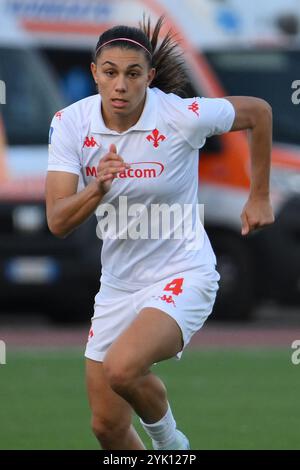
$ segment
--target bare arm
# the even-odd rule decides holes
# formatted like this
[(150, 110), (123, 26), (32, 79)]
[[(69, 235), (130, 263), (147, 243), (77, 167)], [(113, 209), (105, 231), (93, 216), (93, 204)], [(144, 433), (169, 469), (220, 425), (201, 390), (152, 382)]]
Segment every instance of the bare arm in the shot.
[(77, 194), (78, 176), (74, 174), (65, 172), (49, 171), (46, 180), (46, 204), (48, 225), (51, 232), (58, 237), (64, 238), (88, 218), (96, 209), (100, 203), (104, 195), (110, 188), (115, 174), (129, 166), (123, 160), (116, 152), (116, 147), (112, 144), (110, 150), (106, 156), (101, 159), (97, 169), (97, 177), (87, 185), (85, 189)]
[(241, 215), (242, 223), (242, 234), (245, 235), (257, 228), (274, 223), (274, 218), (272, 208), (270, 202), (270, 191), (269, 186), (271, 158), (272, 136), (272, 110), (269, 104), (260, 98), (232, 96), (225, 98), (234, 105), (236, 116), (231, 131), (248, 130), (249, 134), (249, 143), (251, 163), (251, 181), (249, 198)]
[(46, 185), (46, 197), (47, 219), (50, 231), (56, 236), (63, 238), (66, 236), (89, 217), (100, 203), (102, 196), (96, 183), (92, 182), (82, 191), (77, 194), (78, 177), (77, 175), (65, 172), (49, 171), (47, 176)]

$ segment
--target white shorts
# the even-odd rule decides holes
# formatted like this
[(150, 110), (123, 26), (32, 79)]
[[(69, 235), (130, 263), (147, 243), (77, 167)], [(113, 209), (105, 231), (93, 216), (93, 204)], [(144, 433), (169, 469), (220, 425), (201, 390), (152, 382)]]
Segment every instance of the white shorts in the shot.
[[(200, 329), (212, 311), (218, 289), (219, 273), (213, 268), (208, 272), (203, 273), (198, 270), (192, 270), (178, 273), (149, 286), (133, 292), (126, 291), (103, 284), (95, 298), (94, 314), (84, 357), (97, 361), (102, 362), (109, 347), (132, 322), (144, 307), (152, 307), (160, 309), (173, 318), (178, 324), (182, 332), (183, 342), (183, 349), (187, 346), (193, 334)], [(180, 359), (183, 350), (175, 356)]]

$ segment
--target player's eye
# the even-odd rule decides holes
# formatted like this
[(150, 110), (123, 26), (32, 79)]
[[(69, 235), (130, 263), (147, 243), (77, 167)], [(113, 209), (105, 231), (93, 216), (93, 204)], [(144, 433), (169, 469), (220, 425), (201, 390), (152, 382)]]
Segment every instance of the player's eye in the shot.
[(105, 69), (104, 74), (110, 77), (114, 76), (115, 72), (114, 70), (106, 70)]
[(137, 72), (130, 72), (129, 74), (130, 78), (137, 78), (139, 75), (139, 73)]

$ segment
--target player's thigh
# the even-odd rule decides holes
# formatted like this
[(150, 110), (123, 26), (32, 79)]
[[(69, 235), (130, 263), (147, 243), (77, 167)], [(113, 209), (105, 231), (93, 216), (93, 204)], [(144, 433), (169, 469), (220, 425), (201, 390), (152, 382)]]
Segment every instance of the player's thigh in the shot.
[(182, 334), (177, 322), (163, 311), (156, 308), (147, 307), (142, 309), (138, 316), (131, 324), (116, 340), (109, 349), (104, 360), (105, 364), (105, 370), (107, 374), (130, 379), (138, 375), (146, 374), (151, 366), (155, 363), (175, 356), (182, 348)]
[(88, 397), (92, 414), (92, 426), (95, 431), (100, 431), (109, 428), (113, 429), (121, 425), (124, 429), (130, 426), (132, 417), (132, 408), (123, 398), (112, 390), (103, 369), (103, 363), (87, 359), (86, 362), (86, 381)]

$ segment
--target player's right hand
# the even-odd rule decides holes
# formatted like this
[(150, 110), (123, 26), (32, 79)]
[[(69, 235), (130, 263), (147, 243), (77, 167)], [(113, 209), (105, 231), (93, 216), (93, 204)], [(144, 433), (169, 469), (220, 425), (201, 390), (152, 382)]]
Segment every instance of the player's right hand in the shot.
[(97, 168), (97, 175), (96, 180), (100, 191), (104, 194), (109, 191), (111, 187), (113, 179), (115, 178), (116, 174), (129, 168), (130, 168), (130, 165), (124, 162), (123, 158), (117, 154), (117, 150), (115, 144), (110, 144), (109, 151), (100, 161)]

